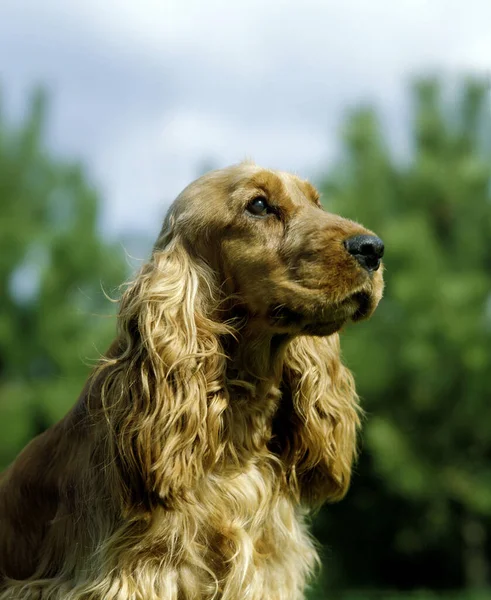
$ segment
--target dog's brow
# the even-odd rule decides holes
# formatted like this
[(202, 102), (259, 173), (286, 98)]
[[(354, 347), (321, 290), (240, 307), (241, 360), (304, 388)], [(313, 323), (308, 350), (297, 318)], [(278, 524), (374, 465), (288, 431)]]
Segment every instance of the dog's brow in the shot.
[(319, 207), (321, 206), (320, 201), (320, 196), (316, 188), (308, 181), (295, 178), (294, 180), (297, 186), (303, 194), (310, 202)]
[(287, 174), (283, 174), (281, 179), (290, 201), (296, 204), (300, 204), (305, 203), (305, 199), (311, 204), (319, 205), (315, 201), (309, 188), (303, 184), (308, 183), (294, 176)]
[(250, 179), (250, 184), (256, 188), (263, 191), (268, 195), (273, 197), (280, 195), (283, 191), (283, 182), (280, 177), (273, 173), (270, 173), (266, 171), (263, 171), (258, 173)]

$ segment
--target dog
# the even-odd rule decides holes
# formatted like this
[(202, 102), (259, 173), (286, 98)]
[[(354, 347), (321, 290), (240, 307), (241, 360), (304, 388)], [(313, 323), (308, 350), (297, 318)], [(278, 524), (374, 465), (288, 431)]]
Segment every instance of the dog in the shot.
[(170, 208), (150, 258), (122, 293), (115, 340), (92, 372), (75, 406), (63, 419), (31, 442), (0, 479), (0, 600), (301, 600), (319, 561), (315, 542), (307, 530), (310, 511), (343, 497), (349, 485), (361, 413), (351, 372), (341, 363), (339, 331), (346, 323), (362, 321), (373, 313), (383, 294), (382, 241), (363, 226), (325, 211), (313, 185), (293, 175), (244, 163), (206, 174), (185, 188)]

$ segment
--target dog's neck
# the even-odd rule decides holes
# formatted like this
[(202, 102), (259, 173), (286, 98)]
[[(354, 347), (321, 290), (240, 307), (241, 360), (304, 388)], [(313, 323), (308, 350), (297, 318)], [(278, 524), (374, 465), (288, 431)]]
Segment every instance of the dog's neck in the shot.
[(287, 334), (275, 334), (263, 328), (244, 327), (235, 338), (229, 338), (224, 345), (228, 357), (227, 364), (227, 385), (234, 396), (238, 395), (247, 402), (251, 410), (255, 410), (255, 404), (267, 413), (267, 405), (271, 403), (271, 410), (275, 410), (279, 399), (285, 354), (290, 338)]
[(227, 457), (234, 464), (246, 464), (251, 456), (257, 456), (261, 453), (269, 456), (268, 446), (271, 440), (274, 418), (281, 401), (283, 372), (285, 351), (289, 341), (286, 336), (276, 336), (264, 330), (244, 328), (233, 338), (227, 338), (223, 343), (227, 358), (226, 386), (229, 398), (229, 408), (223, 416), (227, 424), (224, 430), (228, 432)]

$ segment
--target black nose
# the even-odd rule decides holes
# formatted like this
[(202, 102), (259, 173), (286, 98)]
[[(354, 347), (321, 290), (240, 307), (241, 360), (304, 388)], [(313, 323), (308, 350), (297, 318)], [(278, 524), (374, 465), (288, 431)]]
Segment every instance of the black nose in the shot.
[(345, 240), (344, 244), (347, 250), (357, 261), (362, 267), (369, 271), (375, 271), (379, 268), (381, 259), (384, 253), (384, 245), (381, 239), (372, 235), (358, 235)]

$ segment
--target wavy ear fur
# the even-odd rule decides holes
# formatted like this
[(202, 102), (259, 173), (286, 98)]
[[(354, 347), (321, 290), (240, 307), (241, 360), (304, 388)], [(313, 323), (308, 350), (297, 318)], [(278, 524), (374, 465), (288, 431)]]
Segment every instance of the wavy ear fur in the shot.
[(141, 489), (143, 499), (168, 503), (183, 497), (219, 459), (223, 446), (221, 441), (222, 415), (229, 402), (224, 382), (225, 358), (218, 336), (231, 330), (225, 325), (212, 320), (212, 311), (218, 300), (213, 275), (209, 267), (194, 260), (178, 240), (174, 238), (165, 249), (156, 249), (152, 257), (129, 286), (122, 297), (119, 315), (119, 334), (114, 355), (100, 368), (103, 372), (101, 391), (102, 407), (109, 425), (112, 452), (122, 471), (122, 480), (128, 491)]
[(278, 437), (283, 460), (287, 466), (289, 483), (295, 493), (311, 506), (317, 506), (328, 500), (334, 501), (343, 498), (349, 486), (352, 463), (356, 454), (356, 436), (360, 421), (360, 411), (353, 378), (349, 370), (341, 363), (339, 338), (337, 334), (327, 337), (302, 336), (293, 340), (288, 347), (284, 365), (284, 384), (282, 406), (274, 429)]

